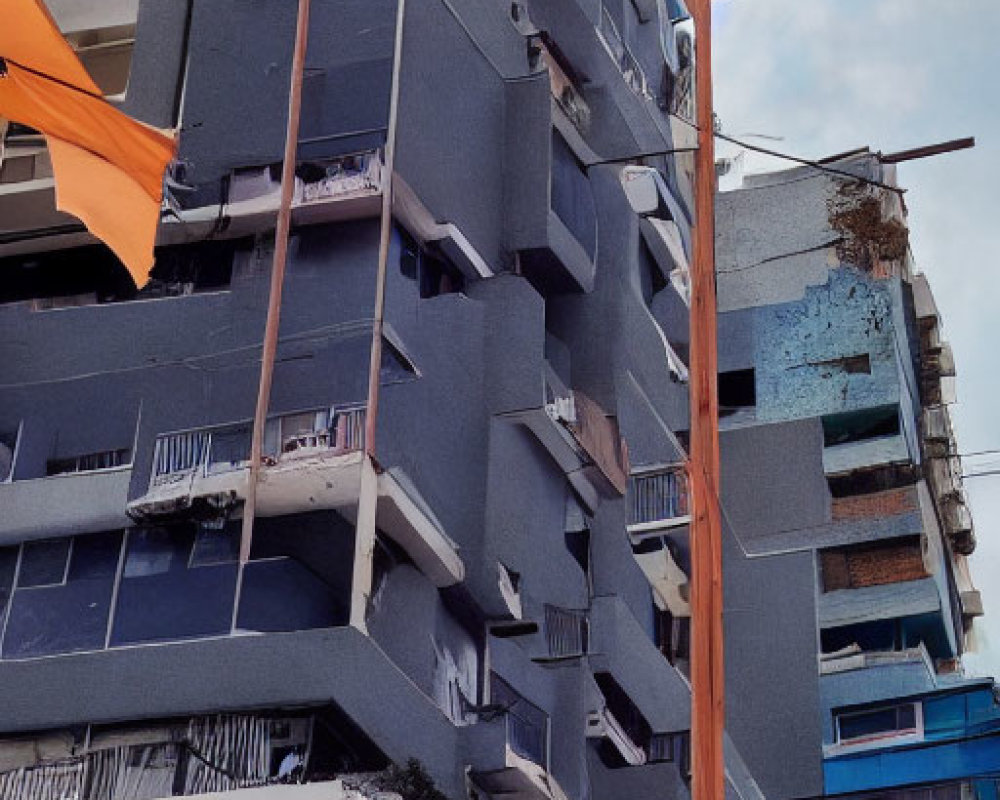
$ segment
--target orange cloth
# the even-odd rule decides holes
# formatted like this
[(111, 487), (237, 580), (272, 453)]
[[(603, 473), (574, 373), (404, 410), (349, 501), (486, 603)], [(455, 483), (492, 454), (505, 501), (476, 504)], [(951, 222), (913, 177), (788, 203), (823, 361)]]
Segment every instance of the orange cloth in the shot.
[(0, 0), (4, 22), (0, 27), (0, 56), (27, 68), (35, 70), (77, 87), (91, 94), (100, 96), (101, 92), (79, 60), (72, 48), (63, 37), (42, 0)]
[(173, 156), (174, 144), (170, 138), (130, 118), (102, 99), (96, 98), (8, 64), (8, 75), (0, 79), (0, 114), (13, 121), (28, 125), (44, 133), (75, 144), (103, 158), (132, 175), (154, 200), (162, 200), (162, 181), (165, 168)]
[(0, 116), (34, 128), (46, 135), (51, 146), (58, 208), (78, 216), (93, 234), (104, 241), (125, 264), (140, 287), (145, 283), (153, 264), (153, 248), (162, 197), (163, 174), (174, 154), (175, 142), (171, 138), (132, 119), (107, 103), (39, 0), (0, 0), (4, 8), (4, 24), (0, 26), (0, 57), (7, 61), (6, 75), (0, 77)]
[(46, 136), (54, 172), (58, 177), (56, 188), (56, 204), (58, 209), (77, 216), (94, 235), (106, 242), (128, 269), (138, 287), (146, 283), (153, 264), (152, 248), (160, 215), (160, 202), (154, 199), (125, 171), (81, 148), (51, 136)]

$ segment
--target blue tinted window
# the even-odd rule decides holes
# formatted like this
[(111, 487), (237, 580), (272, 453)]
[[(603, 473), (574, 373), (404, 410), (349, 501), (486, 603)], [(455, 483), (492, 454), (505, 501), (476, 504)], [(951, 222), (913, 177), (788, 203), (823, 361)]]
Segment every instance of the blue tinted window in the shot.
[(124, 575), (126, 578), (156, 575), (187, 568), (194, 537), (194, 526), (179, 526), (139, 529), (130, 532)]
[(68, 581), (105, 577), (114, 577), (117, 570), (123, 534), (120, 532), (94, 534), (76, 537), (74, 540), (68, 576)]
[(22, 588), (63, 583), (66, 571), (66, 566), (70, 545), (70, 539), (54, 539), (24, 543), (21, 564), (17, 585)]
[(205, 566), (216, 564), (232, 563), (238, 559), (239, 553), (241, 529), (239, 523), (226, 525), (223, 529), (214, 529), (206, 526), (199, 528), (196, 535), (190, 562), (192, 567)]
[[(121, 531), (82, 536), (72, 540), (61, 540), (25, 544), (18, 586), (11, 599), (2, 653), (3, 658), (25, 658), (73, 652), (104, 649), (110, 606), (122, 538)], [(3, 559), (0, 555), (0, 585), (3, 579)], [(69, 571), (65, 570), (68, 555)], [(61, 582), (65, 572), (67, 581)]]

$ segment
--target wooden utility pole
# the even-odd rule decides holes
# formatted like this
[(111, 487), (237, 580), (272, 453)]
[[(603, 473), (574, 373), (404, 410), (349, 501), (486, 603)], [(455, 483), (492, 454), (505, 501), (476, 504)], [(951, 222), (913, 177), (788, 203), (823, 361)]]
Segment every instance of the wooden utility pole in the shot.
[(236, 601), (234, 605), (233, 624), (235, 629), (244, 567), (249, 559), (256, 506), (256, 492), (262, 457), (263, 436), (269, 406), (279, 328), (283, 286), (291, 221), (291, 206), (294, 190), (301, 103), (301, 93), (308, 36), (310, 0), (298, 0), (296, 35), (290, 83), (288, 114), (281, 180), (281, 194), (276, 226), (274, 249), (262, 354), (261, 369), (252, 433), (247, 491), (244, 505)]
[(692, 705), (692, 800), (723, 800), (725, 795), (723, 746), (724, 716), (724, 672), (723, 651), (721, 521), (719, 502), (720, 472), (718, 424), (716, 294), (714, 251), (714, 201), (716, 182), (714, 159), (714, 118), (712, 100), (711, 39), (711, 0), (689, 0), (695, 25), (695, 67), (698, 146), (696, 155), (695, 220), (692, 274), (690, 368), (691, 442), (690, 473), (694, 512), (690, 531), (692, 570), (692, 642), (691, 665)]

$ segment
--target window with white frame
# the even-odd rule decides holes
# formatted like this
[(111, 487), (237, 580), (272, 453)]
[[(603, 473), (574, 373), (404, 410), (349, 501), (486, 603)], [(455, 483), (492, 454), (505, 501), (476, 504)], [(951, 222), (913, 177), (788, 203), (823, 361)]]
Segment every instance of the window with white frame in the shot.
[(848, 747), (877, 744), (889, 739), (905, 738), (911, 740), (922, 739), (923, 729), (922, 704), (918, 702), (908, 702), (857, 711), (835, 713), (836, 743)]

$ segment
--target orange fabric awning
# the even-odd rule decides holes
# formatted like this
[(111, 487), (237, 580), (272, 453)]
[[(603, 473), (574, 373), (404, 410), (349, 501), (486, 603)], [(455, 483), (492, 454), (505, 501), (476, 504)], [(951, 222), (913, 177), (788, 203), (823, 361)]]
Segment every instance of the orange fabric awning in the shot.
[(7, 67), (0, 79), (0, 116), (36, 129), (46, 136), (51, 150), (58, 208), (78, 216), (93, 234), (104, 241), (122, 260), (140, 287), (146, 282), (152, 267), (156, 228), (159, 220), (163, 175), (176, 150), (173, 138), (132, 119), (108, 103), (54, 23), (41, 0), (0, 0), (5, 19), (0, 29), (0, 55)]

